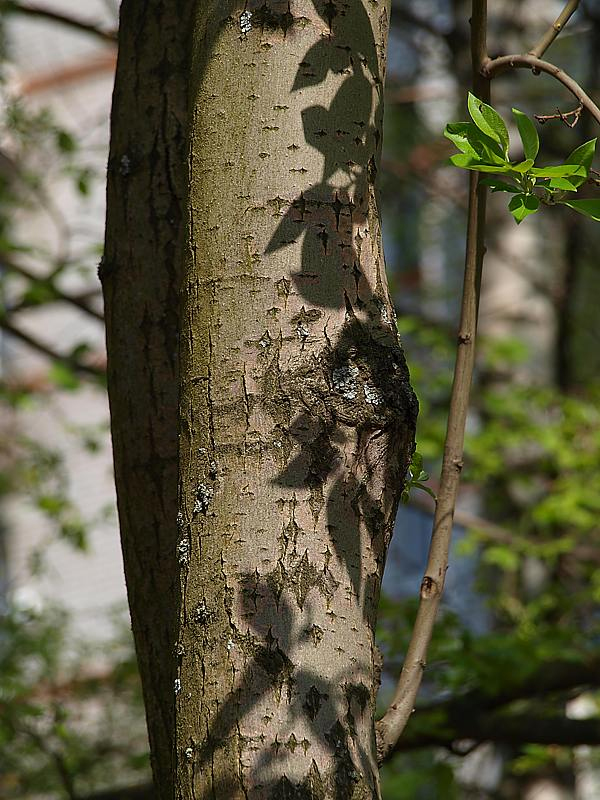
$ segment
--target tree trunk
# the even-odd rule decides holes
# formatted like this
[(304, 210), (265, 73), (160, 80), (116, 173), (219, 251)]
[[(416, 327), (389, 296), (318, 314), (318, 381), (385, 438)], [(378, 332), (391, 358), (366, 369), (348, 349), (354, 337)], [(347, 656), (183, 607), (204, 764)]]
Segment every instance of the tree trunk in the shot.
[(380, 797), (373, 724), (378, 668), (373, 633), (385, 554), (413, 444), (416, 409), (387, 291), (375, 189), (381, 141), (382, 103), (389, 2), (371, 0), (202, 3), (195, 22), (190, 125), (189, 256), (183, 285), (180, 355), (181, 374), (178, 542), (181, 602), (177, 639), (176, 716), (177, 798), (363, 800)]
[(109, 399), (121, 537), (133, 632), (144, 693), (155, 783), (159, 800), (171, 800), (173, 793), (174, 674), (174, 645), (176, 637), (178, 569), (174, 554), (177, 540), (177, 445), (179, 290), (182, 260), (177, 251), (185, 220), (184, 212), (188, 178), (186, 133), (189, 75), (188, 42), (194, 4), (160, 0), (149, 4), (133, 0), (124, 0), (121, 6), (118, 61), (111, 120), (111, 141), (108, 168), (106, 245), (99, 272), (103, 284), (107, 333)]
[[(385, 554), (413, 441), (416, 410), (387, 292), (374, 185), (379, 160), (384, 66), (389, 7), (386, 2), (186, 2), (122, 3), (118, 66), (113, 104), (105, 255), (100, 270), (105, 296), (113, 443), (126, 579), (146, 704), (157, 796), (182, 798), (373, 798), (379, 795), (372, 717), (378, 676), (373, 630)], [(186, 223), (188, 241), (181, 322), (178, 298)], [(180, 391), (179, 511), (177, 515), (177, 399)], [(181, 332), (181, 374), (175, 357)]]

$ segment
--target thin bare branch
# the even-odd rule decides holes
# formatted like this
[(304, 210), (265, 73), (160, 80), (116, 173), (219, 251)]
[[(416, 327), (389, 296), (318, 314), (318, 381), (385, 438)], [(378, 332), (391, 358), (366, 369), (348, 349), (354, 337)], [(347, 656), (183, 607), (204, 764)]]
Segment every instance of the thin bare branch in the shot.
[(536, 57), (541, 58), (542, 56), (561, 32), (572, 15), (580, 5), (580, 0), (569, 0), (555, 21), (545, 32), (536, 44), (529, 50), (529, 54)]
[(29, 726), (22, 724), (21, 729), (25, 734), (50, 760), (54, 765), (57, 774), (60, 780), (66, 795), (71, 800), (77, 800), (74, 783), (74, 776), (71, 771), (63, 754), (51, 746), (48, 742), (48, 737), (39, 733)]
[[(3, 258), (1, 263), (3, 267), (10, 271), (20, 275), (33, 283), (38, 282), (43, 282), (48, 287), (52, 294), (54, 300), (66, 302), (102, 322), (104, 322), (104, 316), (79, 297), (62, 291), (56, 287), (55, 282), (46, 277), (37, 276), (25, 267), (16, 263), (7, 261)], [(18, 310), (27, 306), (21, 305)]]
[(93, 794), (80, 796), (78, 800), (156, 800), (157, 795), (153, 785), (148, 783), (124, 788), (109, 789)]
[(83, 363), (67, 355), (62, 354), (54, 350), (53, 348), (20, 329), (5, 317), (0, 319), (0, 327), (9, 334), (23, 342), (35, 350), (51, 360), (58, 361), (76, 372), (95, 377), (103, 377), (105, 374), (105, 370), (92, 365)]
[(399, 742), (395, 752), (418, 749), (432, 746), (454, 748), (455, 743), (459, 741), (472, 740), (478, 743), (489, 742), (514, 745), (529, 744), (575, 746), (600, 744), (600, 723), (597, 719), (573, 720), (557, 714), (550, 716), (536, 717), (529, 713), (505, 715), (499, 714), (479, 714), (465, 707), (461, 709), (462, 714), (455, 713), (449, 721), (440, 716), (440, 712), (431, 712), (431, 721), (428, 726), (427, 712), (419, 710), (421, 730), (413, 733), (409, 727), (405, 735)]
[[(483, 244), (486, 196), (484, 188), (480, 189), (478, 173), (472, 173), (470, 177), (469, 202), (465, 268), (457, 351), (439, 491), (437, 499), (427, 566), (421, 585), (419, 607), (401, 674), (391, 704), (377, 726), (377, 750), (379, 763), (384, 761), (399, 739), (412, 713), (426, 663), (427, 652), (443, 590), (451, 538), (453, 518), (462, 466), (464, 436), (474, 362), (474, 349), (484, 248)], [(471, 49), (474, 93), (484, 101), (489, 102), (489, 83), (482, 73), (482, 67), (487, 58), (486, 36), (487, 20), (487, 0), (472, 0)]]
[(541, 115), (535, 114), (534, 117), (540, 124), (544, 124), (548, 121), (556, 119), (559, 119), (570, 128), (574, 128), (579, 121), (583, 109), (583, 105), (579, 104), (576, 109), (566, 112), (561, 112), (560, 108), (557, 107), (557, 114)]
[[(457, 508), (454, 513), (454, 522), (468, 530), (476, 531), (478, 538), (518, 548), (523, 551), (531, 549), (531, 539), (526, 535), (516, 533), (505, 526), (501, 526), (494, 522), (471, 513)], [(590, 544), (575, 544), (568, 552), (567, 556), (580, 561), (587, 561), (600, 564), (600, 547)], [(413, 493), (410, 498), (410, 506), (432, 514), (434, 510), (433, 501), (423, 493)]]
[(543, 72), (553, 77), (567, 88), (576, 98), (581, 105), (588, 111), (598, 124), (600, 124), (600, 109), (571, 76), (555, 65), (528, 54), (512, 54), (486, 60), (482, 68), (482, 75), (490, 80), (510, 69), (530, 69), (536, 74)]
[(85, 33), (93, 35), (111, 44), (115, 44), (117, 40), (117, 31), (105, 29), (101, 26), (74, 16), (63, 14), (46, 7), (27, 3), (20, 3), (13, 0), (6, 0), (1, 4), (0, 9), (5, 13), (11, 13), (53, 21)]

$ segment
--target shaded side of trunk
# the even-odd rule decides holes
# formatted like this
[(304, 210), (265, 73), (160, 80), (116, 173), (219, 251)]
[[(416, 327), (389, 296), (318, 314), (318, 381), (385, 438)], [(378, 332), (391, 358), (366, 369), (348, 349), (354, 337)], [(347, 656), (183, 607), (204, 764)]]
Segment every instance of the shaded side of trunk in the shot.
[(118, 65), (113, 99), (107, 197), (107, 224), (105, 254), (99, 270), (104, 290), (107, 331), (109, 397), (121, 536), (132, 623), (145, 700), (157, 797), (172, 798), (174, 644), (178, 577), (175, 559), (177, 499), (178, 309), (181, 259), (178, 254), (187, 186), (187, 91), (189, 83), (188, 42), (193, 4), (159, 0), (150, 4), (136, 0), (124, 0), (121, 7)]
[(183, 286), (181, 355), (180, 538), (177, 551), (181, 574), (181, 606), (177, 648), (176, 709), (177, 797), (182, 798), (364, 800), (380, 797), (372, 724), (379, 675), (373, 633), (383, 566), (403, 480), (413, 447), (416, 408), (387, 290), (375, 188), (381, 141), (383, 83), (389, 7), (383, 0), (262, 2), (239, 4), (207, 3), (199, 16), (194, 36), (197, 46), (191, 74), (196, 81), (191, 128), (189, 223), (190, 260)]

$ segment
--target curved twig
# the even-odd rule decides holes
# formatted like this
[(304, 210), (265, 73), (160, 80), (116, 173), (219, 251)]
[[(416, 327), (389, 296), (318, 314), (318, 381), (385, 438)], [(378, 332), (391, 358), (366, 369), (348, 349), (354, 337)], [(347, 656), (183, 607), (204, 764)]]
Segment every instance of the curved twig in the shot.
[(484, 76), (491, 80), (509, 69), (530, 69), (536, 73), (543, 72), (553, 77), (567, 88), (577, 99), (582, 106), (588, 111), (598, 124), (600, 124), (600, 109), (573, 78), (557, 66), (530, 54), (512, 54), (491, 59), (487, 59), (484, 63), (481, 71)]
[[(477, 174), (472, 174), (470, 184), (466, 260), (457, 353), (441, 476), (427, 566), (421, 585), (419, 606), (408, 649), (392, 703), (376, 726), (378, 759), (381, 764), (395, 747), (412, 713), (426, 663), (427, 652), (443, 590), (463, 455), (464, 435), (474, 363), (474, 349), (484, 245), (485, 211), (485, 192), (480, 192)], [(535, 53), (542, 53), (548, 48), (577, 7), (578, 2), (568, 2), (556, 21), (534, 48), (535, 54), (508, 55), (492, 59), (488, 57), (486, 48), (487, 0), (472, 0), (471, 53), (474, 94), (489, 103), (490, 80), (510, 68), (527, 68), (549, 74), (564, 85), (600, 124), (600, 110), (574, 79), (558, 67), (539, 58)]]
[[(426, 663), (427, 652), (443, 590), (463, 456), (464, 436), (474, 364), (474, 351), (484, 245), (486, 193), (479, 190), (478, 173), (472, 173), (470, 184), (466, 255), (460, 327), (441, 476), (427, 566), (421, 585), (419, 606), (408, 649), (392, 702), (376, 727), (378, 760), (381, 764), (394, 749), (412, 713)], [(489, 59), (486, 48), (487, 0), (472, 0), (471, 33), (471, 54), (474, 95), (489, 103), (491, 79), (511, 68), (527, 68), (549, 74), (564, 85), (600, 124), (600, 110), (574, 79), (558, 67), (542, 60), (535, 54), (518, 54)], [(572, 1), (567, 4), (551, 28), (534, 48), (535, 52), (543, 53), (556, 37), (579, 3)]]

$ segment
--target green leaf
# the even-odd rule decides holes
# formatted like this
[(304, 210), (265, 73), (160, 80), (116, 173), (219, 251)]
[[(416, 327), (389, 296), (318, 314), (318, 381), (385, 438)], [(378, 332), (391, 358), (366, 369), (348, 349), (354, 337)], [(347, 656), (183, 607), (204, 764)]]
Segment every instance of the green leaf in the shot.
[(574, 175), (581, 176), (587, 178), (588, 172), (585, 167), (579, 164), (566, 163), (562, 165), (556, 165), (539, 168), (532, 168), (530, 171), (533, 176), (544, 178), (566, 177)]
[(71, 359), (76, 360), (80, 359), (91, 352), (91, 345), (87, 342), (80, 342), (71, 349), (69, 356)]
[(495, 173), (502, 174), (510, 171), (510, 164), (497, 164), (499, 165), (487, 164), (473, 159), (465, 154), (458, 154), (449, 158), (450, 162), (455, 166), (475, 171)]
[(534, 124), (524, 113), (513, 107), (512, 112), (515, 116), (526, 159), (536, 160), (535, 159), (539, 151), (539, 137)]
[(419, 481), (413, 482), (413, 486), (420, 489), (428, 494), (433, 500), (437, 500), (435, 492), (429, 487), (425, 485)]
[(512, 552), (510, 548), (499, 546), (490, 546), (483, 552), (483, 560), (487, 563), (499, 567), (504, 570), (509, 572), (517, 570), (519, 566), (519, 557), (517, 553)]
[(515, 220), (518, 224), (529, 215), (536, 212), (538, 210), (540, 203), (539, 199), (534, 195), (528, 195), (521, 193), (514, 196), (511, 200), (508, 207)]
[(496, 141), (480, 131), (472, 122), (448, 123), (444, 131), (444, 136), (453, 142), (458, 149), (475, 159), (490, 164), (494, 163), (503, 164), (506, 160), (501, 145)]
[(521, 174), (528, 172), (532, 169), (534, 162), (532, 159), (528, 159), (521, 162), (511, 165), (511, 169)]
[(64, 130), (58, 129), (56, 132), (56, 142), (59, 150), (65, 153), (73, 153), (77, 148), (77, 143), (71, 134)]
[(480, 183), (491, 188), (492, 193), (500, 191), (514, 193), (520, 193), (521, 189), (515, 185), (507, 183), (507, 182), (492, 178), (485, 178), (480, 181)]
[(28, 304), (35, 305), (39, 305), (55, 299), (57, 295), (54, 287), (50, 281), (41, 281), (32, 283), (22, 297), (22, 301)]
[(589, 171), (594, 156), (597, 139), (595, 138), (584, 143), (575, 149), (568, 157), (565, 163), (582, 165)]
[(597, 221), (600, 221), (600, 199), (589, 199), (585, 200), (579, 200), (561, 201), (561, 203), (586, 216)]
[(468, 108), (472, 119), (476, 126), (485, 134), (501, 145), (504, 156), (508, 158), (509, 138), (507, 129), (503, 119), (494, 109), (469, 92), (468, 101)]
[(52, 382), (56, 384), (60, 388), (68, 390), (74, 390), (79, 388), (80, 382), (75, 372), (68, 366), (64, 363), (56, 360), (49, 369), (48, 376)]
[(417, 450), (415, 450), (412, 457), (410, 467), (410, 472), (414, 475), (418, 474), (422, 471), (423, 463), (423, 457), (421, 453)]
[(38, 508), (52, 516), (57, 516), (67, 508), (68, 504), (66, 498), (58, 495), (50, 495), (44, 494), (37, 498), (37, 504)]
[[(577, 191), (577, 186), (574, 181), (568, 178), (552, 178), (548, 184), (548, 188), (550, 189), (566, 191)], [(578, 178), (573, 179), (578, 181)]]
[(580, 164), (585, 168), (586, 172), (585, 176), (578, 177), (574, 182), (577, 187), (583, 184), (587, 178), (594, 156), (597, 139), (595, 138), (577, 147), (568, 157), (565, 163), (572, 164)]
[(474, 158), (478, 158), (480, 154), (475, 148), (473, 143), (474, 137), (474, 131), (479, 129), (472, 123), (466, 122), (448, 123), (444, 130), (444, 136), (450, 140), (460, 150), (464, 153)]

